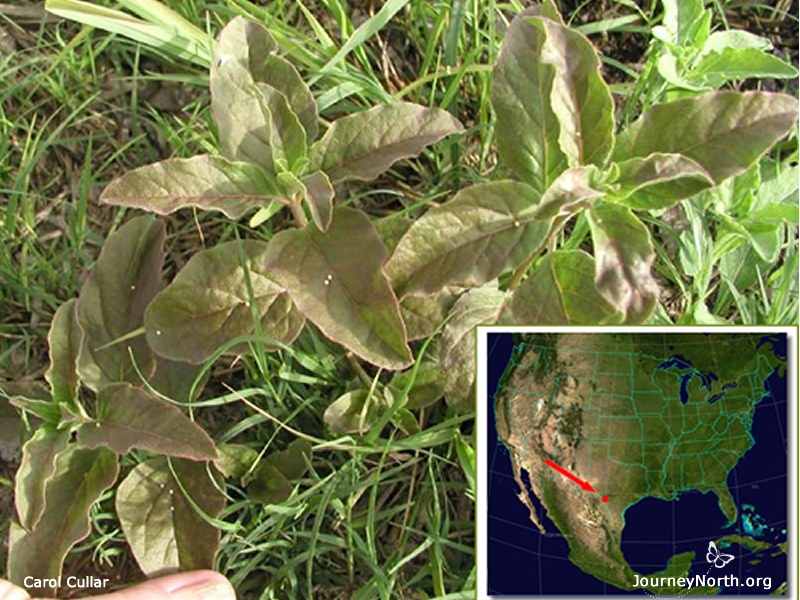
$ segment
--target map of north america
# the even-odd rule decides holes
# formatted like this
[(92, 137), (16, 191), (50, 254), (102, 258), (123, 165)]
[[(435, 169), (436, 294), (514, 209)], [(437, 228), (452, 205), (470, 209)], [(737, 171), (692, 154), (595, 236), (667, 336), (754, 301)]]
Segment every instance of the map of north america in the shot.
[[(569, 560), (581, 570), (616, 588), (631, 590), (637, 573), (626, 560), (621, 547), (626, 510), (644, 498), (673, 500), (689, 490), (712, 494), (729, 527), (741, 519), (728, 483), (729, 473), (756, 442), (751, 432), (756, 406), (768, 396), (764, 381), (777, 370), (785, 370), (785, 357), (775, 352), (770, 337), (741, 334), (574, 334), (538, 334), (515, 335), (513, 352), (494, 396), (494, 420), (498, 440), (507, 448), (520, 502), (528, 509), (530, 522), (544, 535), (545, 531), (533, 499), (546, 509), (547, 516), (569, 542)], [(687, 574), (695, 552), (673, 555), (662, 573)], [(659, 588), (650, 591), (661, 594), (678, 590)]]

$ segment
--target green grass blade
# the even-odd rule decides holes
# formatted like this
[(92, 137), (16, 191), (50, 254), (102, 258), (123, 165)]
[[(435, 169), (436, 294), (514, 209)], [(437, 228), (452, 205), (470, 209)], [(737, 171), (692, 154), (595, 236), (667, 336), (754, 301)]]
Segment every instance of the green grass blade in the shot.
[(209, 42), (202, 42), (194, 35), (186, 38), (184, 30), (177, 30), (169, 25), (150, 22), (137, 18), (117, 10), (105, 8), (80, 0), (47, 0), (45, 7), (50, 13), (113, 33), (119, 34), (150, 47), (157, 49), (171, 56), (189, 61), (204, 67), (211, 66), (212, 46)]

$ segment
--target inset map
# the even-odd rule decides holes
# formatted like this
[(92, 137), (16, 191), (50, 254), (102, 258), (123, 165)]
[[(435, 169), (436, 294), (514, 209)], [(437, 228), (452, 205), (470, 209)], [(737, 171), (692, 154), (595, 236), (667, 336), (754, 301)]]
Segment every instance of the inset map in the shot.
[(788, 434), (787, 421), (787, 337), (785, 333), (489, 333), (487, 339), (488, 388), (482, 401), (488, 402), (488, 456), (481, 457), (488, 470), (487, 595), (665, 595), (787, 595)]

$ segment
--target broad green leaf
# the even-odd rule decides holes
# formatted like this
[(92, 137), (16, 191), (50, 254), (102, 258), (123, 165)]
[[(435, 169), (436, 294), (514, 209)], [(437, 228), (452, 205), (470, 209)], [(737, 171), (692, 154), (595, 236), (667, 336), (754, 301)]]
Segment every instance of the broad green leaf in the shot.
[(711, 313), (703, 300), (699, 300), (693, 307), (689, 308), (676, 324), (681, 325), (691, 324), (698, 325), (729, 325), (728, 321)]
[(403, 235), (406, 233), (414, 222), (404, 214), (396, 212), (385, 217), (372, 221), (380, 237), (390, 254), (392, 254)]
[(410, 384), (406, 402), (404, 406), (409, 409), (419, 409), (429, 405), (440, 399), (444, 393), (444, 386), (443, 382), (444, 374), (439, 365), (433, 362), (425, 361), (420, 364), (415, 375), (413, 369), (397, 373), (393, 377), (389, 385), (390, 391), (396, 396), (402, 393), (406, 387)]
[(311, 460), (312, 452), (312, 446), (307, 440), (301, 439), (296, 439), (289, 444), (285, 450), (277, 451), (272, 453), (266, 458), (266, 462), (273, 464), (287, 479), (292, 480), (297, 479), (303, 476), (307, 470), (307, 463)]
[(591, 256), (581, 250), (561, 250), (546, 254), (533, 271), (514, 291), (504, 307), (500, 321), (521, 325), (550, 325), (569, 324), (590, 325), (620, 322), (623, 317), (597, 290), (594, 283), (595, 261)]
[(664, 8), (663, 26), (668, 33), (670, 41), (677, 45), (692, 48), (701, 48), (709, 36), (711, 13), (704, 8), (704, 0), (663, 0)]
[(414, 414), (407, 407), (399, 407), (394, 410), (391, 415), (391, 423), (405, 435), (410, 436), (421, 432), (421, 430), (417, 419)]
[(51, 395), (44, 385), (37, 382), (28, 381), (12, 382), (0, 381), (0, 396), (7, 397), (9, 405), (28, 412), (55, 427), (59, 425), (62, 417), (61, 406), (52, 401)]
[(720, 52), (727, 49), (747, 49), (770, 50), (774, 47), (769, 39), (743, 30), (726, 30), (712, 33), (705, 42), (699, 55), (700, 58), (713, 52)]
[(82, 334), (77, 321), (77, 300), (71, 299), (59, 307), (54, 316), (48, 336), (48, 343), (50, 355), (50, 367), (44, 376), (50, 385), (54, 402), (59, 403), (73, 403), (77, 396), (79, 381), (77, 370), (77, 362), (81, 344)]
[(148, 381), (149, 385), (159, 394), (174, 401), (186, 403), (196, 400), (208, 380), (209, 372), (204, 371), (193, 392), (192, 388), (199, 372), (203, 366), (177, 361), (173, 361), (157, 355), (156, 360), (156, 371)]
[(797, 226), (800, 222), (800, 206), (786, 203), (771, 203), (750, 213), (750, 219), (754, 222), (776, 223), (783, 222), (787, 222)]
[(792, 167), (782, 168), (780, 172), (769, 178), (765, 177), (760, 184), (755, 204), (755, 208), (759, 208), (774, 203), (784, 203), (797, 205), (798, 201), (798, 190), (800, 187), (800, 167), (796, 166)]
[(783, 228), (781, 223), (756, 221), (749, 219), (742, 221), (721, 214), (717, 217), (722, 221), (720, 227), (723, 232), (730, 232), (744, 239), (756, 252), (761, 259), (771, 264), (775, 263), (778, 259), (783, 240), (782, 236)]
[(567, 158), (559, 144), (560, 125), (551, 103), (551, 93), (555, 74), (552, 66), (543, 64), (540, 59), (545, 39), (545, 33), (527, 21), (524, 13), (513, 20), (507, 31), (493, 72), (491, 95), (492, 104), (496, 114), (495, 133), (498, 152), (504, 163), (523, 181), (529, 184), (541, 194), (545, 191), (560, 173), (568, 167)]
[(32, 531), (36, 526), (45, 510), (45, 493), (48, 482), (54, 477), (56, 470), (56, 460), (59, 454), (66, 450), (70, 437), (69, 429), (57, 430), (51, 427), (40, 426), (23, 447), (20, 465), (15, 476), (14, 498), (20, 525), (27, 531)]
[(259, 453), (248, 446), (241, 444), (220, 444), (217, 448), (219, 457), (214, 461), (216, 467), (225, 477), (238, 479), (244, 476), (252, 467), (259, 457)]
[(523, 183), (508, 181), (500, 181), (474, 185), (459, 192), (453, 199), (441, 206), (429, 211), (413, 225), (400, 241), (386, 268), (393, 285), (399, 296), (436, 293), (447, 285), (478, 286), (520, 265), (544, 245), (550, 228), (551, 221), (537, 219), (534, 213), (540, 196), (533, 188)]
[(768, 222), (752, 222), (745, 226), (751, 244), (761, 258), (773, 265), (778, 259), (783, 241), (782, 230), (782, 225)]
[(655, 105), (646, 110), (642, 116), (618, 137), (613, 157), (617, 161), (649, 156), (654, 153), (681, 154), (697, 162), (709, 175), (714, 182), (718, 183), (745, 170), (791, 129), (797, 121), (797, 100), (789, 95), (761, 92), (714, 92)]
[(323, 417), (324, 423), (334, 434), (341, 435), (353, 433), (363, 434), (367, 432), (377, 419), (376, 401), (373, 397), (367, 405), (367, 400), (370, 394), (368, 390), (360, 389), (345, 393), (329, 405), (325, 411)]
[(333, 206), (334, 190), (327, 176), (322, 171), (318, 171), (303, 178), (302, 182), (305, 189), (304, 198), (317, 228), (324, 233), (330, 225), (331, 220), (333, 216)]
[[(144, 573), (149, 576), (176, 570), (211, 569), (214, 565), (214, 560), (219, 543), (219, 530), (207, 522), (207, 518), (216, 518), (225, 506), (225, 499), (211, 475), (215, 470), (207, 463), (176, 459), (171, 460), (172, 470), (166, 458), (159, 457), (142, 463), (135, 467), (122, 482), (117, 491), (116, 506), (121, 526), (135, 558)], [(206, 517), (197, 512), (198, 507)]]
[(255, 92), (269, 128), (269, 142), (272, 162), (277, 172), (301, 173), (305, 168), (307, 151), (306, 134), (296, 115), (292, 111), (285, 96), (273, 87), (258, 82), (255, 87)]
[(757, 284), (760, 276), (769, 271), (772, 265), (760, 257), (752, 245), (747, 243), (742, 244), (722, 254), (718, 265), (720, 276), (725, 280), (731, 283), (736, 290), (744, 290)]
[(712, 88), (704, 82), (692, 79), (687, 67), (673, 54), (663, 54), (658, 58), (657, 65), (658, 73), (671, 85), (681, 89), (699, 92), (708, 91)]
[(316, 101), (308, 88), (293, 65), (278, 55), (270, 55), (265, 62), (263, 68), (254, 70), (252, 74), (255, 81), (264, 83), (276, 89), (285, 96), (292, 111), (297, 117), (307, 135), (307, 142), (309, 146), (316, 138), (318, 133), (318, 115)]
[(337, 208), (328, 231), (322, 233), (312, 223), (303, 230), (297, 229), (282, 231), (273, 237), (264, 256), (262, 265), (278, 283), (285, 288), (299, 310), (328, 337), (373, 364), (390, 369), (400, 369), (412, 363), (398, 302), (382, 269), (387, 257), (386, 249), (366, 215), (360, 211), (348, 208)]
[(447, 403), (456, 410), (465, 411), (473, 409), (475, 396), (474, 384), (475, 378), (475, 357), (476, 339), (474, 334), (476, 325), (491, 325), (497, 322), (507, 294), (493, 287), (484, 287), (471, 290), (462, 295), (455, 304), (451, 312), (451, 316), (442, 334), (439, 347), (439, 364), (443, 376), (444, 392)]
[(87, 448), (107, 447), (118, 454), (123, 455), (135, 448), (159, 454), (198, 460), (208, 460), (217, 458), (216, 447), (204, 430), (182, 412), (178, 407), (154, 396), (142, 389), (126, 384), (111, 384), (98, 391), (96, 405), (96, 418), (78, 428), (78, 443)]
[[(155, 352), (170, 359), (200, 364), (210, 357), (224, 344), (240, 336), (251, 334), (254, 329), (253, 308), (260, 319), (261, 332), (269, 339), (290, 344), (303, 328), (304, 318), (296, 309), (283, 288), (275, 282), (264, 263), (268, 244), (256, 241), (242, 241), (241, 252), (248, 264), (242, 265), (239, 242), (224, 243), (194, 255), (168, 287), (155, 297), (145, 313), (145, 324), (148, 342)], [(249, 277), (255, 307), (250, 306), (251, 299), (245, 277)], [(228, 349), (232, 352), (245, 351), (242, 347)]]
[[(61, 574), (63, 561), (70, 549), (91, 532), (89, 509), (116, 481), (119, 469), (118, 460), (114, 453), (104, 449), (93, 450), (79, 449), (72, 445), (57, 456), (55, 474), (45, 487), (45, 504), (46, 508), (33, 532), (27, 532), (14, 522), (11, 526), (10, 545), (6, 577), (15, 584), (23, 586), (26, 577), (37, 579), (57, 579)], [(56, 590), (51, 587), (45, 591), (53, 596)], [(40, 596), (44, 589), (29, 590)]]
[(567, 217), (589, 206), (593, 200), (603, 196), (603, 192), (599, 191), (593, 187), (595, 184), (594, 179), (598, 177), (597, 169), (593, 167), (573, 167), (560, 174), (543, 195), (534, 215), (539, 219), (549, 219), (557, 217)]
[(280, 504), (290, 497), (293, 488), (288, 480), (274, 464), (266, 462), (261, 462), (255, 470), (253, 474), (244, 478), (247, 482), (246, 489), (248, 500), (265, 504)]
[(307, 471), (307, 460), (310, 460), (312, 451), (311, 445), (305, 440), (298, 439), (293, 441), (285, 450), (273, 452), (257, 466), (253, 473), (244, 477), (243, 482), (246, 486), (246, 491), (249, 499), (266, 504), (277, 504), (286, 500), (291, 494), (293, 488), (290, 481), (300, 477)]
[[(224, 156), (231, 161), (247, 162), (259, 167), (269, 174), (274, 174), (276, 170), (272, 159), (270, 114), (264, 110), (264, 100), (249, 77), (238, 71), (226, 77), (217, 76), (213, 69), (210, 80), (212, 113), (218, 129), (220, 147)], [(219, 69), (234, 68), (224, 66)]]
[(430, 296), (409, 296), (403, 299), (400, 305), (402, 317), (407, 330), (407, 339), (411, 341), (426, 338), (434, 333), (447, 316), (458, 296), (459, 288), (446, 287)]
[(624, 314), (627, 323), (643, 323), (652, 313), (658, 298), (658, 288), (651, 274), (651, 268), (655, 255), (648, 229), (628, 208), (610, 204), (599, 204), (588, 210), (588, 218), (592, 233), (596, 266), (595, 285), (601, 295)]
[(713, 88), (717, 88), (729, 81), (735, 81), (752, 78), (767, 78), (790, 79), (798, 77), (798, 71), (793, 66), (762, 50), (751, 48), (727, 48), (702, 55), (693, 67), (690, 74), (692, 80), (698, 80)]
[(609, 201), (621, 203), (634, 210), (657, 209), (667, 208), (679, 201), (692, 196), (713, 186), (714, 182), (703, 168), (693, 160), (679, 154), (662, 154), (656, 153), (643, 158), (633, 158), (613, 165), (617, 175), (611, 183), (611, 189), (606, 196)]
[(603, 166), (614, 144), (614, 105), (610, 91), (600, 73), (600, 61), (592, 45), (584, 35), (563, 25), (545, 18), (533, 18), (528, 20), (546, 37), (539, 57), (530, 57), (554, 68), (554, 74), (550, 96), (550, 103), (559, 123), (558, 139), (560, 148), (567, 158), (570, 167), (591, 164)]
[(151, 216), (142, 216), (130, 220), (106, 240), (92, 272), (81, 289), (77, 307), (78, 321), (84, 335), (78, 359), (78, 375), (84, 384), (95, 391), (110, 383), (125, 381), (138, 384), (141, 380), (136, 368), (146, 377), (153, 373), (155, 365), (154, 358), (143, 336), (139, 335), (128, 339), (121, 339), (142, 328), (145, 309), (162, 286), (163, 245), (165, 238), (165, 225)]
[[(761, 186), (760, 164), (756, 163), (745, 171), (723, 182), (719, 185), (693, 198), (692, 207), (702, 212), (710, 209), (717, 213), (732, 216), (738, 220), (746, 218), (753, 210), (755, 198)], [(701, 220), (702, 215), (696, 217)]]
[(429, 108), (406, 102), (382, 105), (338, 119), (329, 128), (321, 139), (310, 148), (311, 171), (323, 170), (333, 182), (348, 179), (372, 180), (399, 160), (416, 156), (424, 148), (446, 137), (464, 131), (461, 123), (447, 111), (436, 108)]
[(170, 159), (135, 169), (112, 181), (101, 195), (101, 203), (133, 207), (164, 215), (186, 207), (193, 206), (206, 210), (218, 210), (231, 219), (238, 219), (250, 210), (269, 204), (272, 198), (282, 197), (283, 193), (278, 184), (255, 166), (242, 162), (232, 162), (220, 157), (201, 155), (186, 159)]

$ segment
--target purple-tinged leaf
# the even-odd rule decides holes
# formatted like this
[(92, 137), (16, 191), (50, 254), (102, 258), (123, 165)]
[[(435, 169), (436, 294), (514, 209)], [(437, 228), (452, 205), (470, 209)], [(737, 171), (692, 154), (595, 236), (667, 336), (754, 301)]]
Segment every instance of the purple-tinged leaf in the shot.
[(78, 433), (78, 444), (88, 448), (106, 447), (122, 456), (135, 448), (165, 455), (197, 460), (212, 460), (218, 457), (214, 443), (201, 427), (184, 414), (178, 407), (154, 396), (142, 389), (126, 384), (112, 384), (101, 389), (97, 396), (96, 409), (96, 419), (80, 426)]
[(612, 159), (618, 162), (637, 157), (645, 158), (655, 153), (668, 154), (680, 154), (693, 160), (701, 166), (716, 184), (744, 171), (793, 128), (798, 120), (798, 101), (790, 95), (762, 92), (742, 92), (715, 92), (655, 105), (646, 110), (638, 120), (618, 136)]
[(307, 142), (309, 146), (316, 139), (318, 132), (318, 115), (316, 101), (308, 88), (293, 65), (278, 55), (271, 55), (266, 60), (263, 68), (257, 69), (252, 73), (255, 81), (264, 83), (276, 89), (285, 96), (292, 111), (298, 117), (299, 121), (307, 135)]
[(77, 322), (77, 300), (71, 299), (59, 307), (54, 316), (48, 336), (48, 341), (50, 356), (50, 366), (45, 376), (51, 387), (53, 401), (57, 403), (72, 403), (77, 396), (79, 381), (77, 370), (77, 362), (82, 339), (82, 333)]
[(550, 219), (538, 219), (534, 213), (540, 196), (532, 187), (523, 183), (511, 181), (501, 181), (474, 185), (461, 191), (449, 202), (429, 211), (412, 226), (399, 242), (387, 266), (387, 272), (400, 297), (418, 294), (434, 294), (446, 286), (479, 286), (518, 266), (528, 259), (544, 245), (551, 225)]
[(482, 324), (491, 325), (497, 322), (507, 294), (494, 287), (485, 287), (468, 291), (460, 297), (453, 307), (450, 318), (443, 331), (439, 347), (439, 364), (443, 375), (444, 395), (448, 405), (459, 411), (466, 411), (474, 409), (475, 353), (475, 327)]
[(164, 224), (151, 216), (141, 216), (129, 221), (107, 239), (92, 272), (81, 289), (77, 307), (78, 321), (84, 335), (78, 359), (78, 375), (84, 384), (95, 391), (111, 383), (124, 381), (138, 384), (141, 380), (136, 368), (147, 377), (155, 368), (154, 358), (143, 336), (139, 335), (129, 339), (123, 339), (142, 327), (144, 311), (163, 284), (161, 275), (165, 234)]
[(322, 171), (318, 171), (303, 178), (302, 183), (305, 188), (305, 193), (304, 198), (317, 228), (324, 233), (330, 225), (333, 215), (333, 208), (334, 190), (327, 176)]
[(585, 252), (578, 250), (561, 250), (552, 252), (544, 256), (531, 274), (513, 292), (504, 307), (500, 318), (501, 322), (521, 325), (600, 324), (621, 322), (622, 316), (597, 290), (594, 283), (595, 267), (594, 259)]
[(656, 153), (643, 158), (633, 158), (613, 165), (617, 170), (617, 176), (611, 183), (611, 189), (606, 196), (609, 201), (620, 203), (634, 210), (657, 209), (667, 208), (679, 201), (692, 196), (713, 186), (714, 182), (703, 168), (693, 160), (679, 154), (660, 154)]
[(218, 37), (218, 41), (212, 69), (225, 65), (234, 65), (242, 71), (249, 74), (260, 73), (266, 64), (271, 55), (279, 49), (275, 40), (268, 30), (261, 24), (243, 17), (235, 17), (225, 25)]
[(22, 458), (15, 477), (14, 497), (20, 526), (28, 531), (32, 531), (40, 520), (45, 510), (45, 493), (48, 482), (54, 477), (56, 470), (56, 460), (59, 454), (66, 450), (70, 437), (70, 433), (67, 429), (59, 430), (46, 426), (40, 426), (22, 448)]
[(553, 67), (554, 73), (550, 95), (550, 103), (559, 123), (558, 143), (570, 167), (592, 164), (602, 167), (611, 152), (614, 142), (614, 105), (610, 91), (600, 73), (600, 61), (591, 43), (583, 34), (546, 18), (531, 18), (527, 20), (545, 36), (540, 56), (530, 58)]
[(79, 427), (78, 432), (78, 443), (87, 448), (105, 447), (119, 454), (126, 454), (135, 448), (161, 454), (194, 460), (212, 460), (218, 457), (214, 443), (205, 431), (181, 411), (178, 407), (155, 396), (144, 390), (125, 383), (117, 383), (105, 387), (97, 393), (96, 419)]
[(444, 321), (458, 298), (459, 288), (451, 287), (447, 287), (429, 296), (407, 296), (401, 302), (401, 313), (407, 329), (407, 339), (411, 341), (426, 338), (433, 334)]
[(255, 166), (244, 162), (232, 162), (220, 157), (201, 155), (186, 159), (170, 159), (135, 169), (112, 181), (101, 195), (101, 203), (138, 208), (163, 215), (188, 207), (219, 211), (232, 219), (238, 219), (250, 210), (267, 205), (275, 198), (280, 198), (283, 194), (279, 184)]
[(198, 365), (172, 360), (156, 355), (156, 371), (148, 381), (149, 385), (160, 395), (177, 402), (187, 403), (196, 400), (205, 386), (209, 376), (209, 370), (204, 371), (193, 391), (194, 381), (202, 369), (202, 365)]
[(288, 62), (273, 54), (277, 49), (275, 42), (267, 31), (260, 25), (237, 18), (224, 28), (220, 35), (217, 51), (210, 75), (212, 113), (217, 124), (223, 153), (230, 159), (250, 162), (273, 174), (282, 171), (300, 172), (306, 155), (307, 144), (314, 140), (317, 129), (317, 114), (314, 99), (298, 74)]
[(551, 104), (551, 92), (555, 75), (553, 67), (542, 63), (540, 58), (545, 40), (544, 32), (528, 22), (525, 13), (514, 18), (506, 33), (493, 73), (491, 96), (492, 105), (497, 116), (495, 130), (498, 151), (502, 160), (521, 180), (530, 185), (541, 195), (561, 172), (568, 167), (567, 157), (559, 145), (560, 124)]
[(450, 135), (463, 132), (463, 125), (448, 112), (437, 108), (428, 108), (412, 103), (398, 102), (392, 104), (382, 105), (338, 119), (329, 128), (321, 139), (310, 148), (311, 171), (323, 170), (333, 182), (349, 179), (372, 180), (399, 160), (416, 156), (426, 147), (437, 142)]
[[(104, 449), (90, 450), (78, 448), (74, 444), (57, 456), (55, 474), (45, 488), (45, 510), (35, 529), (29, 533), (15, 523), (11, 524), (7, 579), (22, 587), (27, 577), (34, 579), (56, 579), (60, 577), (64, 558), (72, 547), (91, 532), (90, 508), (116, 481), (119, 469), (118, 460), (114, 453)], [(44, 593), (55, 594), (56, 590), (52, 588), (29, 590), (37, 595)]]
[[(146, 575), (153, 576), (177, 570), (184, 571), (213, 568), (220, 537), (219, 530), (205, 520), (217, 518), (226, 504), (225, 496), (219, 491), (219, 481), (212, 480), (212, 475), (217, 478), (214, 468), (207, 463), (178, 459), (171, 459), (171, 466), (163, 456), (139, 464), (129, 473), (117, 489), (116, 508), (123, 531), (138, 564)], [(205, 515), (198, 514), (198, 507)]]
[(603, 192), (597, 190), (592, 187), (597, 168), (592, 167), (573, 167), (563, 172), (551, 185), (543, 195), (540, 203), (535, 212), (535, 216), (540, 219), (547, 219), (559, 217), (567, 217), (589, 206), (593, 200), (603, 196)]
[(330, 227), (323, 234), (313, 223), (304, 229), (284, 230), (273, 237), (264, 256), (263, 267), (289, 294), (298, 309), (328, 337), (373, 364), (390, 369), (401, 369), (412, 363), (412, 357), (406, 341), (406, 332), (400, 315), (398, 301), (383, 270), (388, 253), (365, 213), (349, 208), (335, 209)]
[(628, 208), (611, 204), (597, 204), (589, 210), (588, 216), (593, 238), (596, 267), (595, 282), (597, 289), (604, 298), (623, 313), (627, 323), (642, 323), (653, 313), (658, 297), (658, 287), (650, 272), (655, 254), (647, 228)]
[(285, 96), (273, 87), (262, 83), (256, 83), (253, 92), (258, 100), (268, 128), (270, 150), (273, 168), (279, 173), (286, 171), (293, 173), (298, 173), (305, 169), (307, 149), (306, 134), (297, 116), (292, 111)]
[[(305, 320), (301, 313), (297, 311), (285, 290), (265, 267), (266, 243), (257, 241), (244, 241), (224, 243), (194, 255), (168, 287), (155, 297), (145, 313), (145, 324), (148, 342), (156, 353), (167, 358), (196, 364), (204, 362), (222, 346), (235, 338), (253, 333), (255, 326), (254, 311), (260, 321), (261, 331), (267, 338), (284, 343), (291, 343), (303, 327)], [(240, 345), (227, 351), (236, 354), (246, 351), (246, 346)], [(251, 299), (247, 284), (247, 277), (250, 281), (254, 308), (250, 306)]]

